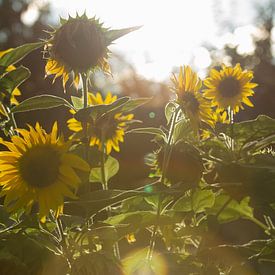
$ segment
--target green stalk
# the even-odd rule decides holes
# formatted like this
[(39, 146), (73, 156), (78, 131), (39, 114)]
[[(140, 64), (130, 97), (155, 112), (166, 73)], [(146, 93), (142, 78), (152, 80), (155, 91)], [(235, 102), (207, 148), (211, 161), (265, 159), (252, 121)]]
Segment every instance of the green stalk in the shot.
[[(164, 154), (162, 168), (162, 173), (161, 177), (160, 184), (164, 184), (166, 173), (170, 159), (172, 150), (173, 135), (178, 116), (180, 112), (180, 108), (177, 108), (174, 112), (172, 116), (169, 132), (168, 137), (167, 143), (164, 149)], [(154, 251), (156, 240), (159, 221), (161, 213), (161, 209), (162, 201), (161, 194), (159, 194), (158, 197), (158, 201), (156, 217), (156, 222), (154, 226), (150, 241), (149, 248), (147, 253), (146, 260), (150, 262), (152, 259)]]
[(229, 120), (230, 126), (231, 137), (229, 142), (231, 151), (233, 152), (234, 150), (234, 146), (235, 148), (234, 143), (234, 113), (230, 106), (229, 106), (227, 111), (228, 113)]
[(19, 134), (15, 132), (15, 129), (17, 129), (17, 124), (13, 113), (11, 112), (9, 107), (5, 106), (2, 103), (2, 105), (7, 117), (8, 117), (11, 122), (12, 127), (11, 127), (10, 131), (11, 129), (11, 135), (16, 135)]
[[(103, 134), (102, 139), (101, 159), (100, 163), (101, 165), (101, 177), (102, 189), (107, 191), (108, 189), (109, 191), (108, 183), (107, 178), (106, 180), (105, 164), (106, 159), (105, 144), (105, 139)], [(115, 257), (120, 260), (120, 252), (118, 242), (115, 242), (113, 249)], [(108, 218), (109, 217), (111, 216), (111, 208), (110, 206), (106, 208)]]
[(67, 244), (65, 239), (66, 237), (63, 230), (63, 226), (61, 221), (59, 217), (57, 218), (56, 219), (56, 224), (59, 237), (60, 244), (62, 249), (62, 251), (65, 257), (68, 264), (69, 268), (71, 268), (71, 265), (72, 259), (70, 251), (68, 249)]
[[(81, 76), (83, 88), (83, 107), (84, 109), (88, 107), (88, 94), (89, 76), (88, 72), (86, 73), (82, 73)], [(83, 122), (84, 143), (85, 144), (84, 148), (84, 152), (83, 155), (85, 160), (89, 163), (89, 143), (88, 130), (88, 126), (87, 122)], [(85, 186), (85, 192), (90, 192), (90, 186), (88, 181)]]

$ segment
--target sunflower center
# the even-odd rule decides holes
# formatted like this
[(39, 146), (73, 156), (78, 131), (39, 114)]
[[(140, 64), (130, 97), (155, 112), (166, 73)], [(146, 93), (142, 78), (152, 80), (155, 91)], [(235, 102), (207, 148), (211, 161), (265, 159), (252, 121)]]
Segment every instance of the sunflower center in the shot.
[(194, 114), (195, 113), (199, 110), (199, 105), (200, 105), (198, 100), (192, 92), (188, 92), (188, 90), (186, 93), (185, 91), (181, 97), (181, 99), (184, 104), (184, 106), (186, 109), (187, 110)]
[(55, 57), (68, 66), (72, 69), (82, 72), (86, 71), (94, 67), (98, 64), (99, 59), (105, 54), (106, 48), (103, 36), (99, 28), (95, 23), (88, 20), (79, 19), (75, 19), (64, 24), (56, 33), (54, 37), (53, 45), (52, 50), (53, 56)]
[(19, 159), (19, 170), (22, 177), (25, 182), (30, 185), (34, 187), (41, 188), (46, 187), (54, 183), (58, 177), (59, 173), (60, 159), (59, 155), (56, 149), (48, 145), (42, 146), (37, 146), (30, 149)]
[(236, 78), (232, 77), (228, 77), (224, 79), (219, 83), (218, 89), (223, 97), (230, 98), (236, 96), (240, 91), (240, 84), (238, 80)]

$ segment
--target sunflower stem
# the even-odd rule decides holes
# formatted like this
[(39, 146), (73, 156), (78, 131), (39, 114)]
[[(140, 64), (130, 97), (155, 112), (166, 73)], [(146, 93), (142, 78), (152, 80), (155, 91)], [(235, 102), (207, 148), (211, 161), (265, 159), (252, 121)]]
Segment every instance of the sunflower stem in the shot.
[[(180, 113), (180, 108), (178, 107), (173, 113), (170, 125), (168, 136), (167, 143), (164, 149), (164, 155), (162, 167), (162, 173), (160, 181), (161, 186), (164, 183), (166, 175), (166, 171), (168, 167), (171, 155), (172, 150), (173, 136), (174, 131), (177, 120)], [(150, 241), (149, 248), (147, 252), (146, 260), (150, 262), (152, 260), (155, 246), (156, 243), (157, 233), (159, 225), (159, 221), (161, 213), (162, 197), (160, 193), (158, 196), (157, 212), (156, 215), (156, 220), (151, 236)]]
[[(83, 88), (83, 107), (84, 109), (88, 107), (88, 95), (89, 77), (88, 73), (82, 73), (81, 76)], [(84, 122), (83, 123), (84, 141), (85, 145), (84, 150), (84, 158), (89, 164), (89, 146), (88, 129), (88, 125), (86, 121)], [(86, 186), (86, 188), (85, 192), (90, 192), (90, 186), (88, 182), (85, 186)]]
[(229, 119), (231, 136), (230, 141), (230, 148), (233, 153), (234, 149), (234, 127), (233, 129), (234, 125), (234, 114), (233, 109), (229, 106), (227, 111), (228, 113), (228, 115)]
[(65, 234), (64, 234), (62, 222), (58, 216), (56, 219), (56, 224), (58, 232), (59, 237), (60, 239), (60, 243), (62, 250), (63, 253), (66, 258), (69, 268), (71, 268), (71, 263), (72, 259), (71, 254), (68, 249), (67, 244), (65, 238)]
[(16, 133), (15, 129), (17, 128), (17, 124), (13, 113), (11, 112), (9, 107), (5, 106), (2, 103), (2, 105), (7, 117), (8, 117), (11, 123), (11, 127), (9, 131), (11, 132), (11, 135), (18, 135), (18, 133)]
[[(102, 138), (101, 161), (100, 160), (101, 167), (101, 177), (102, 189), (107, 191), (108, 189), (109, 191), (108, 182), (106, 178), (105, 166), (106, 154), (105, 149), (106, 151), (105, 140), (104, 135)], [(113, 248), (114, 254), (117, 259), (120, 259), (120, 252), (118, 242), (115, 242)], [(111, 208), (109, 205), (106, 209), (107, 215), (109, 218), (111, 215)]]

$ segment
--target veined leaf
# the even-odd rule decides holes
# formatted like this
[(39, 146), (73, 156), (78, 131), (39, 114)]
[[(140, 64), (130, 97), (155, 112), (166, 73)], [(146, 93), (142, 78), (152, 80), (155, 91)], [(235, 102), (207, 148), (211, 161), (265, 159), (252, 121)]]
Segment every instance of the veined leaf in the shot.
[(166, 136), (164, 132), (159, 128), (149, 127), (145, 127), (147, 128), (138, 128), (129, 130), (128, 133), (132, 133), (145, 134), (150, 134), (164, 139), (165, 140), (166, 140)]
[(176, 211), (188, 212), (192, 210), (196, 213), (204, 212), (207, 208), (211, 208), (214, 204), (215, 200), (215, 196), (213, 192), (210, 190), (202, 190), (198, 189), (190, 196), (186, 195), (182, 197), (174, 204), (173, 209)]
[(83, 99), (79, 97), (73, 96), (71, 96), (71, 100), (73, 105), (75, 108), (75, 109), (79, 110), (79, 109), (83, 108)]
[(74, 109), (72, 105), (66, 100), (63, 98), (51, 95), (38, 95), (40, 96), (35, 96), (27, 99), (22, 102), (10, 110), (14, 113), (23, 112), (29, 111), (43, 109), (47, 109), (62, 106), (66, 106), (70, 108)]
[[(109, 179), (116, 175), (119, 170), (119, 162), (114, 158), (110, 156), (109, 155), (104, 165), (105, 173), (105, 181), (109, 181)], [(103, 183), (104, 182), (102, 178), (102, 172), (100, 167), (98, 167), (92, 169), (90, 175), (90, 179), (89, 177), (90, 182), (99, 182)]]
[(151, 98), (138, 98), (134, 99), (130, 99), (122, 108), (121, 111), (124, 112), (128, 112), (133, 110), (145, 104), (151, 100)]
[(123, 97), (116, 100), (116, 101), (110, 104), (103, 104), (90, 106), (86, 108), (82, 109), (81, 109), (75, 114), (75, 118), (79, 121), (84, 122), (88, 122), (91, 118), (95, 119), (107, 114), (109, 114), (112, 112), (117, 111), (131, 99), (128, 97)]
[(24, 66), (20, 66), (20, 67), (6, 73), (0, 80), (0, 89), (5, 91), (9, 93), (10, 95), (12, 92), (12, 91), (25, 81), (25, 80), (29, 78), (31, 74), (29, 70), (25, 67)]
[(0, 66), (4, 66), (7, 67), (11, 65), (15, 64), (21, 60), (28, 54), (32, 51), (37, 49), (41, 47), (46, 43), (44, 42), (37, 42), (35, 43), (31, 43), (25, 44), (13, 49), (5, 54), (4, 56), (0, 58)]
[(167, 103), (165, 107), (165, 115), (167, 122), (167, 124), (169, 124), (173, 114), (175, 112), (176, 108), (176, 106), (174, 102), (171, 101)]
[(237, 144), (243, 145), (241, 144), (249, 143), (256, 140), (265, 138), (266, 137), (275, 134), (275, 119), (273, 119), (267, 116), (263, 115), (259, 115), (255, 120), (250, 120), (232, 124), (223, 124), (221, 130), (221, 131), (225, 132), (228, 136), (232, 137), (237, 140)]
[(69, 201), (65, 202), (65, 208), (64, 213), (74, 215), (90, 216), (99, 212), (112, 205), (133, 197), (142, 195), (143, 193), (146, 197), (148, 195), (146, 192), (133, 190), (98, 190), (100, 191), (95, 191), (88, 193), (83, 196), (78, 200), (74, 201)]

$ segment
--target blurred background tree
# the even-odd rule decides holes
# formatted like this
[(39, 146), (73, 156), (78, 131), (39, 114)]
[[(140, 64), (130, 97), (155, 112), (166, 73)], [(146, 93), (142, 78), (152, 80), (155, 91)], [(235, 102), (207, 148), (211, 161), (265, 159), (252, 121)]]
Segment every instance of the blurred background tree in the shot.
[[(252, 37), (254, 48), (251, 53), (243, 53), (239, 51), (239, 45), (225, 44), (223, 50), (218, 50), (213, 44), (211, 49), (212, 61), (212, 66), (218, 66), (225, 60), (229, 61), (232, 64), (240, 63), (242, 67), (253, 70), (254, 74), (255, 82), (259, 84), (252, 100), (255, 106), (254, 108), (247, 108), (244, 112), (240, 112), (236, 117), (237, 120), (243, 120), (256, 118), (260, 114), (264, 114), (275, 118), (275, 108), (274, 110), (275, 98), (274, 94), (275, 88), (274, 38), (274, 26), (275, 4), (274, 0), (259, 2), (254, 1), (254, 7), (255, 15), (253, 24), (255, 28), (255, 34), (252, 34)], [(216, 17), (217, 25), (220, 26), (222, 33), (226, 28), (233, 33), (238, 26), (234, 26), (233, 21), (224, 21), (220, 11), (218, 1), (216, 1), (217, 5), (215, 7), (216, 14), (220, 13), (220, 15)], [(234, 8), (234, 1), (232, 1), (233, 6)]]

